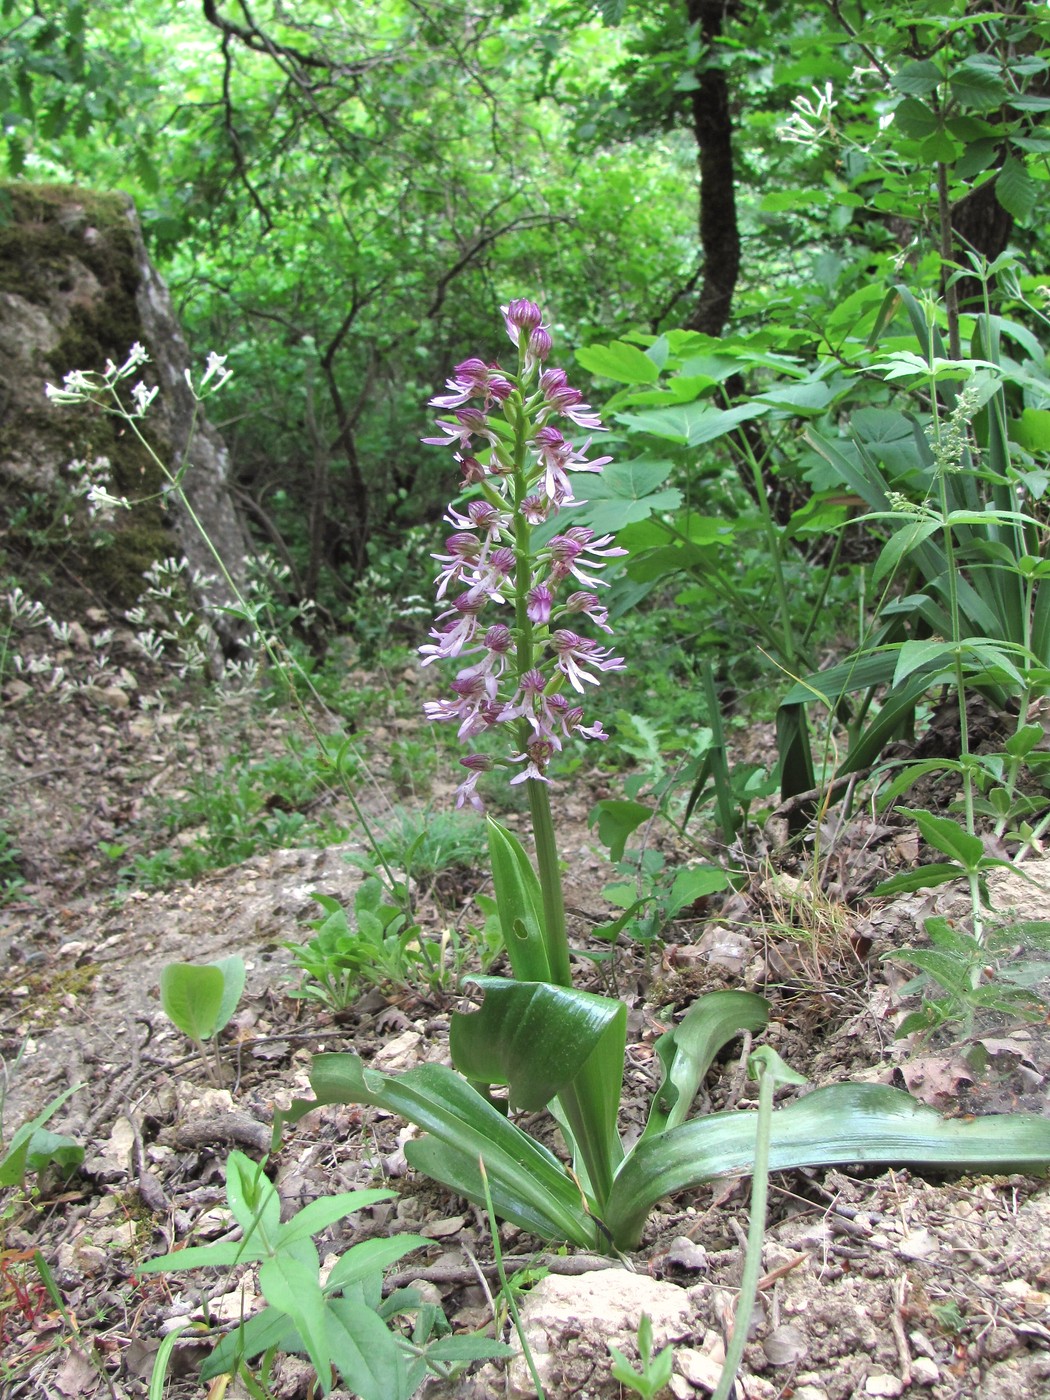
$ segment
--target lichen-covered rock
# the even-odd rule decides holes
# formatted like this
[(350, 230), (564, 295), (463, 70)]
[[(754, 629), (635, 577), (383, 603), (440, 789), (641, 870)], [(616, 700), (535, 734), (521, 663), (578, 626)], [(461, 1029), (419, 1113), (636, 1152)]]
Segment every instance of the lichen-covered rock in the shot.
[[(0, 514), (5, 526), (0, 546), (6, 571), (24, 577), (42, 563), (63, 591), (77, 588), (115, 608), (127, 607), (140, 596), (143, 572), (160, 557), (182, 556), (200, 573), (216, 574), (212, 554), (176, 495), (161, 496), (162, 474), (148, 452), (122, 423), (87, 406), (59, 407), (45, 397), (46, 382), (59, 384), (71, 369), (101, 371), (107, 360), (123, 363), (133, 342), (142, 342), (152, 359), (142, 378), (161, 389), (143, 426), (150, 444), (172, 471), (188, 463), (183, 483), (192, 511), (203, 523), (233, 578), (241, 583), (250, 546), (230, 493), (228, 455), (220, 436), (200, 414), (194, 423), (194, 400), (183, 376), (191, 361), (166, 288), (148, 257), (133, 205), (124, 195), (92, 193), (75, 187), (14, 184), (0, 187)], [(96, 464), (106, 462), (112, 491), (137, 503), (132, 511), (117, 511), (101, 531), (75, 492), (76, 463)], [(221, 581), (211, 589), (212, 601), (222, 606), (234, 601)]]

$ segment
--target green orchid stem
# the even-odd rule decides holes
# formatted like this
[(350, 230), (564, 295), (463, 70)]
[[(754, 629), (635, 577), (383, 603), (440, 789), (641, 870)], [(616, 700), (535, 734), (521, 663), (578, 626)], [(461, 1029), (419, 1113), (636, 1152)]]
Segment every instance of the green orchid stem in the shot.
[(549, 794), (548, 783), (529, 778), (526, 783), (537, 858), (537, 871), (542, 891), (544, 936), (551, 981), (557, 985), (571, 988), (572, 978), (562, 885)]
[(774, 1076), (766, 1067), (759, 1065), (759, 1092), (749, 1228), (746, 1254), (732, 1333), (727, 1348), (723, 1371), (711, 1400), (729, 1400), (746, 1345), (760, 1276), (766, 1222), (770, 1143), (774, 1088)]

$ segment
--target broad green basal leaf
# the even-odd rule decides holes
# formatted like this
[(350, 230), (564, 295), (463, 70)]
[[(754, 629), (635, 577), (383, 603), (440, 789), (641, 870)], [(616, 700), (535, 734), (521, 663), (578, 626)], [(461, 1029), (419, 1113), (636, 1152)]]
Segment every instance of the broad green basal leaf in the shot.
[(542, 922), (542, 893), (538, 878), (523, 847), (507, 829), (489, 817), (488, 824), (489, 848), (497, 908), (503, 940), (516, 977), (526, 981), (547, 981), (551, 975)]
[(453, 1015), (450, 1030), (450, 1049), (455, 1067), (472, 1081), (508, 1085), (511, 1105), (537, 1112), (557, 1097), (565, 1114), (594, 1192), (604, 1199), (623, 1154), (617, 1131), (626, 1039), (626, 1007), (622, 1002), (549, 983), (525, 983), (492, 977), (471, 979), (486, 994), (478, 1012)]
[(652, 1102), (643, 1139), (684, 1123), (701, 1083), (715, 1057), (728, 1042), (743, 1032), (763, 1030), (768, 1020), (768, 1004), (763, 998), (748, 992), (731, 990), (707, 994), (693, 1003), (680, 1023), (656, 1041), (654, 1048), (664, 1070), (663, 1081)]
[(163, 1010), (179, 1030), (198, 1043), (208, 1039), (215, 1034), (224, 998), (225, 978), (222, 968), (215, 964), (199, 965), (184, 963), (175, 963), (164, 966), (160, 976), (160, 991)]
[[(583, 1209), (580, 1192), (556, 1157), (513, 1124), (455, 1072), (443, 1065), (427, 1064), (395, 1077), (370, 1069), (353, 1054), (316, 1055), (310, 1073), (315, 1100), (295, 1100), (288, 1112), (275, 1117), (275, 1131), (322, 1105), (347, 1102), (371, 1104), (399, 1116), (432, 1136), (405, 1148), (410, 1162), (480, 1206), (485, 1200), (477, 1165), (479, 1157), (484, 1158), (497, 1214), (546, 1239), (570, 1240), (587, 1248), (597, 1247), (596, 1228)], [(446, 1171), (442, 1174), (416, 1158), (427, 1151), (440, 1155)]]
[[(772, 1114), (770, 1170), (855, 1163), (901, 1164), (965, 1171), (1045, 1171), (1050, 1162), (1050, 1120), (1036, 1115), (1004, 1115), (973, 1119), (947, 1119), (903, 1092), (881, 1085), (848, 1083), (821, 1088)], [(748, 1174), (753, 1161), (757, 1114), (728, 1112), (701, 1118), (642, 1141), (626, 1161), (615, 1182), (604, 1220), (618, 1249), (636, 1248), (650, 1210), (661, 1199), (721, 1175)]]

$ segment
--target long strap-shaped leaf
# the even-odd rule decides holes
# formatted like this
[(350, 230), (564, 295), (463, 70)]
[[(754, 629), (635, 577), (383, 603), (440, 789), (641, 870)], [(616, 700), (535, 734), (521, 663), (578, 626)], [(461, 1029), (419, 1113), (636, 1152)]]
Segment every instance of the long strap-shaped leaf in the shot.
[(369, 1068), (354, 1054), (320, 1054), (313, 1059), (310, 1080), (316, 1100), (295, 1100), (289, 1110), (275, 1118), (275, 1133), (320, 1105), (349, 1102), (370, 1104), (397, 1115), (419, 1127), (450, 1150), (446, 1162), (463, 1168), (461, 1176), (436, 1175), (438, 1179), (479, 1205), (485, 1201), (476, 1164), (483, 1156), (498, 1214), (547, 1240), (570, 1240), (587, 1248), (597, 1248), (597, 1228), (585, 1210), (579, 1189), (553, 1155), (506, 1118), (463, 1079), (446, 1066), (427, 1064), (394, 1077)]
[(622, 1002), (545, 982), (523, 982), (491, 977), (471, 978), (486, 994), (478, 1012), (453, 1015), (450, 1033), (450, 1051), (456, 1068), (474, 1082), (507, 1084), (512, 1106), (537, 1111), (558, 1097), (600, 1209), (604, 1204), (623, 1155), (617, 1128), (626, 1041), (626, 1007)]
[[(846, 1083), (817, 1090), (773, 1114), (770, 1170), (854, 1163), (904, 1164), (968, 1170), (1044, 1172), (1050, 1163), (1050, 1120), (1036, 1115), (1003, 1115), (967, 1120), (946, 1118), (901, 1091), (881, 1085)], [(729, 1112), (698, 1119), (641, 1142), (624, 1164), (611, 1193), (605, 1223), (618, 1250), (637, 1248), (649, 1211), (661, 1199), (719, 1176), (749, 1173), (753, 1161), (757, 1114)]]
[(543, 898), (540, 883), (524, 849), (508, 830), (489, 817), (488, 822), (489, 849), (498, 914), (505, 946), (517, 979), (524, 981), (551, 981), (551, 970), (543, 928)]
[(769, 1004), (759, 995), (737, 990), (707, 993), (692, 1004), (680, 1023), (657, 1039), (653, 1048), (664, 1069), (663, 1081), (652, 1101), (643, 1140), (681, 1125), (685, 1122), (699, 1087), (715, 1057), (726, 1044), (746, 1030), (757, 1031), (764, 1029), (768, 1020)]

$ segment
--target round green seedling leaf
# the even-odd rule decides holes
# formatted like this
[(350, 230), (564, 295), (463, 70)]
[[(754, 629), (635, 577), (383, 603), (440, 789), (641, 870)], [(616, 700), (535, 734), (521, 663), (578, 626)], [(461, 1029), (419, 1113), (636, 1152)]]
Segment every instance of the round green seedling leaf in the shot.
[(243, 959), (235, 954), (215, 961), (210, 966), (218, 967), (223, 974), (224, 982), (222, 999), (212, 1034), (216, 1034), (226, 1026), (237, 1007), (245, 985), (246, 971)]
[(165, 966), (161, 973), (160, 984), (161, 1001), (164, 1011), (176, 1026), (191, 1039), (198, 1043), (208, 1039), (215, 1034), (224, 998), (226, 979), (222, 968), (216, 964), (198, 965), (186, 963), (175, 963)]

